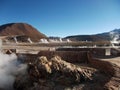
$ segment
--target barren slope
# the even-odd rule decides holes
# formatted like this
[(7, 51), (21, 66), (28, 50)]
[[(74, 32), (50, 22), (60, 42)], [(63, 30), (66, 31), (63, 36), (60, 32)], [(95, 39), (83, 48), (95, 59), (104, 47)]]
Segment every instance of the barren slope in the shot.
[(32, 41), (38, 41), (42, 38), (46, 38), (46, 36), (45, 35), (41, 33), (36, 29), (30, 25), (25, 23), (9, 23), (11, 24), (7, 24), (0, 26), (0, 36), (25, 36), (30, 37)]

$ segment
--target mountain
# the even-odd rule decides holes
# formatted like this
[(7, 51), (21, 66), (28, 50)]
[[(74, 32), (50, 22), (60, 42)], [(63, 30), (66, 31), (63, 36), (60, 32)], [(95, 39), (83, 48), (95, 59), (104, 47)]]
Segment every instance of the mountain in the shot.
[(77, 35), (69, 36), (65, 37), (65, 39), (69, 39), (73, 41), (109, 41), (116, 40), (120, 40), (120, 29), (116, 29), (114, 30), (113, 30), (109, 32), (97, 34), (91, 35)]
[(47, 37), (36, 29), (30, 25), (25, 23), (8, 23), (10, 24), (5, 24), (0, 26), (0, 36), (3, 36), (1, 37), (5, 36), (9, 39), (12, 39), (12, 37), (15, 37), (19, 39), (20, 40), (24, 41), (24, 39), (28, 39), (28, 38), (32, 40), (33, 41), (37, 42), (38, 41), (42, 38), (47, 38)]

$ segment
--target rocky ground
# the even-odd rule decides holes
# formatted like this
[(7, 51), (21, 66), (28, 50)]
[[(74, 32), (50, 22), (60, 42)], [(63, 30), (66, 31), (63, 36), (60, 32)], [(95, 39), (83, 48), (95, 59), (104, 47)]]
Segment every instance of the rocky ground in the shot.
[(37, 57), (35, 62), (33, 63), (28, 63), (28, 67), (27, 72), (25, 76), (17, 76), (16, 80), (14, 84), (14, 86), (15, 90), (117, 90), (119, 86), (120, 82), (120, 78), (119, 77), (115, 77), (108, 74), (106, 74), (102, 72), (98, 69), (91, 67), (91, 65), (87, 64), (75, 64), (69, 63), (63, 60), (58, 56), (55, 56), (49, 60), (44, 56), (40, 56), (42, 57)]
[[(100, 58), (94, 59), (94, 57), (91, 59), (86, 63), (71, 63), (64, 60), (60, 57), (56, 55), (51, 58), (47, 58), (46, 56), (38, 56), (36, 55), (33, 62), (29, 61), (26, 63), (28, 67), (25, 75), (20, 75), (16, 76), (16, 79), (14, 83), (14, 89), (17, 90), (120, 90), (118, 89), (120, 86), (120, 57), (108, 58)], [(36, 54), (41, 50), (46, 50), (50, 51), (51, 50), (54, 51), (54, 47), (53, 47), (50, 49), (50, 47), (43, 47), (24, 45), (20, 46), (8, 46), (10, 45), (2, 47), (4, 49), (14, 49), (15, 47), (17, 54), (26, 53)], [(25, 61), (27, 61), (27, 58), (24, 58)]]

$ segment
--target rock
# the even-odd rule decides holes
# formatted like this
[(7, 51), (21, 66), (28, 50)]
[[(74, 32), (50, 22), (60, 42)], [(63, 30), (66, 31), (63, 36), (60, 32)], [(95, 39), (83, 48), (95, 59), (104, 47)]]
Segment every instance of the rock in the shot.
[[(56, 90), (54, 88), (58, 86), (64, 86), (62, 87), (70, 86), (76, 83), (80, 83), (82, 82), (90, 79), (89, 74), (88, 72), (88, 74), (83, 70), (79, 67), (73, 64), (67, 62), (63, 60), (58, 56), (55, 56), (49, 60), (44, 56), (42, 56), (37, 58), (36, 62), (32, 63), (29, 63), (28, 66), (28, 74), (24, 77), (17, 77), (17, 78), (14, 85), (15, 85), (15, 89), (18, 90), (54, 90), (52, 89)], [(64, 90), (63, 88), (62, 90)]]
[(10, 50), (6, 50), (5, 54), (11, 54), (14, 53)]
[(81, 68), (76, 66), (76, 65), (69, 63), (63, 60), (60, 60), (62, 59), (58, 56), (53, 57), (51, 60), (52, 64), (51, 68), (52, 66), (52, 69), (58, 72), (61, 72), (63, 75), (64, 79), (69, 78), (67, 77), (71, 77), (67, 80), (71, 80), (72, 79), (71, 83), (72, 82), (82, 82), (83, 80), (90, 79), (90, 78)]
[(83, 71), (82, 70), (79, 66), (78, 68), (77, 66), (67, 62), (63, 60), (58, 56), (54, 56), (54, 57), (50, 59), (52, 60), (46, 60), (48, 59), (44, 56), (40, 57), (37, 59), (36, 65), (41, 76), (42, 74), (42, 77), (48, 77), (48, 75), (51, 75), (52, 76), (52, 80), (53, 80), (59, 83), (64, 84), (66, 85), (71, 84), (75, 82), (82, 82), (88, 79), (90, 79), (88, 75)]
[(28, 90), (26, 89), (33, 86), (33, 82), (32, 82), (30, 77), (28, 76), (30, 75), (26, 75), (24, 76), (20, 76), (16, 77), (16, 79), (13, 86), (15, 89), (16, 90)]
[(34, 64), (30, 63), (28, 65), (28, 74), (32, 81), (38, 81), (38, 79), (40, 76), (40, 74), (37, 68)]
[(41, 75), (41, 77), (47, 77), (52, 71), (51, 66), (51, 62), (48, 61), (46, 57), (42, 56), (43, 57), (39, 57), (37, 60), (36, 66), (38, 70)]

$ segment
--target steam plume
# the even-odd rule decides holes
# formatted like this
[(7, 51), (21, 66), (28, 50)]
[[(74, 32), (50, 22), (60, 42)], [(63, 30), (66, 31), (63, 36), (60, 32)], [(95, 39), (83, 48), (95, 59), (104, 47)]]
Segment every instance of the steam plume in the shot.
[(16, 75), (20, 74), (24, 74), (26, 69), (27, 65), (23, 64), (20, 64), (17, 60), (17, 56), (14, 54), (9, 55), (5, 54), (4, 54), (0, 52), (0, 90), (2, 89), (3, 90), (13, 90), (13, 85), (15, 78)]

